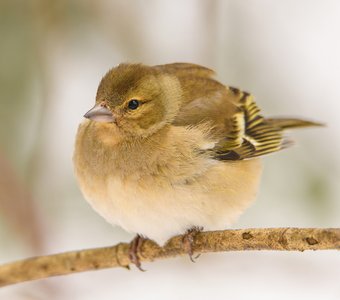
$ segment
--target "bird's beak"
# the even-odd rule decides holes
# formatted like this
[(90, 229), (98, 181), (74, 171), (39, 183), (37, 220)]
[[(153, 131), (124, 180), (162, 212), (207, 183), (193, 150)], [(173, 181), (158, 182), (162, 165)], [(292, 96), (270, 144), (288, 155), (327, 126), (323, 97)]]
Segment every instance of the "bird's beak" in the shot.
[(84, 117), (94, 121), (101, 122), (111, 123), (115, 121), (115, 118), (111, 111), (107, 108), (106, 107), (99, 104), (97, 105), (96, 105), (85, 114)]

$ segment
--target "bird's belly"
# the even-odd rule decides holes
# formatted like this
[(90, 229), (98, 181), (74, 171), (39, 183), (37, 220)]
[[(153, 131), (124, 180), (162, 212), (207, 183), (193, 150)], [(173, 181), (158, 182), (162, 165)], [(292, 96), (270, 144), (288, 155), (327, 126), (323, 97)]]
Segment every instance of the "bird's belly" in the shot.
[(127, 231), (140, 234), (154, 240), (162, 245), (171, 236), (185, 232), (185, 230), (197, 225), (203, 226), (210, 222), (205, 219), (209, 219), (206, 213), (202, 213), (202, 208), (198, 207), (207, 204), (207, 200), (200, 196), (193, 194), (188, 188), (169, 188), (167, 189), (163, 187), (161, 191), (154, 187), (149, 190), (130, 184), (127, 187), (122, 181), (115, 179), (110, 179), (107, 183), (107, 192), (105, 197), (99, 197), (96, 195), (86, 196), (87, 200), (96, 211), (106, 219), (109, 223), (119, 225)]
[[(116, 177), (109, 178), (102, 187), (103, 194), (83, 192), (87, 199), (96, 211), (100, 214), (110, 223), (119, 225), (127, 231), (141, 234), (161, 244), (174, 235), (183, 233), (188, 229), (194, 226), (201, 226), (208, 230), (222, 229), (236, 219), (240, 214), (255, 198), (259, 179), (260, 171), (252, 172), (248, 175), (239, 174), (238, 168), (231, 168), (229, 175), (224, 173), (225, 163), (221, 168), (217, 167), (208, 174), (189, 183), (161, 185), (156, 181), (151, 181), (144, 185), (139, 182), (124, 181)], [(235, 178), (243, 184), (235, 184)], [(237, 174), (234, 174), (233, 169)]]

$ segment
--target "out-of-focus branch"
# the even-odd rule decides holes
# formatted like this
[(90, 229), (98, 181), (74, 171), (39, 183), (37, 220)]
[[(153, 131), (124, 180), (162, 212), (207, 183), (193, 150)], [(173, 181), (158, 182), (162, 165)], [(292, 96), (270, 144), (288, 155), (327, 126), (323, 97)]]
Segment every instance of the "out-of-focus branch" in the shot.
[(15, 229), (36, 254), (43, 250), (44, 242), (41, 223), (42, 219), (37, 206), (30, 192), (28, 191), (15, 173), (12, 167), (2, 153), (0, 148), (0, 209), (1, 217), (3, 216)]
[[(193, 245), (193, 249), (195, 253), (200, 253), (230, 251), (261, 250), (297, 251), (312, 250), (340, 250), (340, 228), (325, 229), (311, 228), (269, 228), (267, 229), (246, 229), (204, 232), (197, 233), (194, 238)], [(128, 267), (130, 263), (129, 254), (129, 243), (121, 243), (111, 247), (98, 248), (69, 252), (47, 256), (35, 257), (7, 264), (0, 267), (0, 286), (4, 286), (26, 281), (34, 280), (54, 276), (99, 269), (118, 267)], [(159, 246), (150, 240), (146, 240), (142, 245), (139, 252), (140, 261), (152, 261), (158, 259), (168, 258), (187, 254), (183, 243), (183, 236), (176, 236), (169, 240), (163, 248)]]

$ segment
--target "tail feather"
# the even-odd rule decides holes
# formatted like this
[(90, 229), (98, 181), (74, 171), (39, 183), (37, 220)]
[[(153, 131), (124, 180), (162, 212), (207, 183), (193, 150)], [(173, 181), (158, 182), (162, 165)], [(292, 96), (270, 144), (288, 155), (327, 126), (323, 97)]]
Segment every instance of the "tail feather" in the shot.
[(272, 126), (278, 127), (284, 130), (289, 129), (296, 128), (309, 127), (320, 126), (324, 126), (326, 125), (318, 122), (317, 122), (300, 119), (290, 118), (266, 118), (265, 121), (268, 124)]

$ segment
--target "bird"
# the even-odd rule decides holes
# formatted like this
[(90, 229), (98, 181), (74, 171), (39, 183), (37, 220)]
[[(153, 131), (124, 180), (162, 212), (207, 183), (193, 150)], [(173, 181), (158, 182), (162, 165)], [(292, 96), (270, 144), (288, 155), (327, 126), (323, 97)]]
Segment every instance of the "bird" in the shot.
[(192, 234), (200, 230), (219, 230), (230, 226), (256, 199), (262, 172), (262, 157), (289, 147), (293, 144), (285, 130), (298, 128), (323, 125), (316, 122), (295, 118), (267, 118), (263, 116), (252, 95), (237, 88), (225, 85), (215, 79), (215, 72), (209, 68), (190, 63), (173, 63), (151, 66), (135, 63), (122, 63), (107, 72), (101, 80), (97, 91), (95, 105), (85, 114), (77, 132), (73, 158), (75, 175), (85, 199), (107, 221), (137, 235), (131, 247), (130, 259), (141, 269), (137, 251), (143, 239), (148, 238), (162, 245), (174, 235), (187, 234), (189, 243), (188, 252), (192, 258)]

